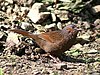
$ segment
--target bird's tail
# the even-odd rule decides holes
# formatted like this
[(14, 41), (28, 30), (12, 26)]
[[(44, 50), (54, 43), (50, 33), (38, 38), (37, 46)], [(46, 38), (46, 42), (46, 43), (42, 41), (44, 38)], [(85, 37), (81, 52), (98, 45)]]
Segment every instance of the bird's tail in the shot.
[(8, 31), (10, 31), (20, 34), (24, 36), (26, 36), (30, 38), (35, 39), (37, 38), (37, 35), (35, 35), (29, 32), (23, 30), (17, 29), (11, 29)]

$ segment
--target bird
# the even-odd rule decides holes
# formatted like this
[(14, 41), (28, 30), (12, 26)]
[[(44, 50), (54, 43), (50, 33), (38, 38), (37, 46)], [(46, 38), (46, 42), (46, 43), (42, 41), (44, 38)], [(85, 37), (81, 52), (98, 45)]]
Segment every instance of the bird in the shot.
[(10, 31), (16, 33), (20, 34), (24, 36), (26, 36), (33, 39), (40, 47), (42, 49), (47, 53), (50, 53), (50, 55), (57, 56), (58, 56), (63, 53), (67, 50), (69, 50), (73, 45), (76, 39), (77, 35), (79, 31), (76, 25), (72, 24), (68, 24), (70, 25), (66, 25), (62, 30), (57, 30), (43, 33), (39, 34), (34, 34), (24, 30), (16, 29), (10, 29)]

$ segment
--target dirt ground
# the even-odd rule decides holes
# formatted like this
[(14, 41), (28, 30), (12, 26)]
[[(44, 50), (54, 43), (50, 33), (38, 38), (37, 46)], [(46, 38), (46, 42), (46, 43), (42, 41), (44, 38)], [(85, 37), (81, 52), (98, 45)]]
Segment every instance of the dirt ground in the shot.
[[(40, 0), (34, 1), (36, 0), (1, 0), (0, 3), (0, 75), (100, 75), (100, 6), (100, 2), (99, 0), (93, 1), (95, 0), (80, 1), (78, 4), (78, 0), (71, 0), (75, 2), (71, 5), (75, 6), (73, 4), (77, 5), (73, 8), (71, 8), (72, 6), (65, 7), (69, 9), (65, 9), (64, 5), (65, 6), (66, 6), (62, 0), (56, 0), (57, 2), (48, 1), (44, 0), (38, 1)], [(61, 58), (56, 57), (52, 58), (48, 56), (44, 56), (47, 54), (35, 43), (35, 41), (30, 38), (28, 38), (19, 34), (13, 33), (8, 30), (11, 29), (15, 28), (19, 29), (22, 29), (36, 34), (50, 31), (54, 30), (58, 30), (64, 27), (69, 24), (74, 24), (79, 28), (81, 29), (77, 36), (76, 44), (71, 47), (70, 50), (66, 50), (64, 54), (65, 56), (62, 55)], [(49, 16), (45, 17), (43, 17), (35, 23), (28, 15), (29, 12), (33, 5), (38, 2), (39, 3), (45, 3), (42, 5), (46, 6), (47, 11), (45, 12), (50, 12)], [(41, 9), (44, 13), (45, 10)], [(58, 62), (55, 61), (56, 58)]]

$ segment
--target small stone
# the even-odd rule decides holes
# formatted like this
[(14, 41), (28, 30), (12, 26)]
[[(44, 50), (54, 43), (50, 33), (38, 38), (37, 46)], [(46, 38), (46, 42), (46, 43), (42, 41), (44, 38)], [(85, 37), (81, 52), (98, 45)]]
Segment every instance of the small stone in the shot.
[(67, 64), (63, 63), (57, 63), (59, 64), (55, 64), (53, 65), (57, 67), (56, 68), (60, 70), (65, 69), (67, 69)]
[(94, 22), (94, 24), (97, 25), (95, 26), (100, 25), (100, 19), (96, 19)]
[(34, 51), (38, 53), (41, 53), (42, 49), (41, 51), (41, 48), (35, 48)]
[(11, 62), (13, 63), (6, 63), (7, 66), (11, 66), (16, 64), (16, 62)]
[(77, 38), (81, 38), (85, 40), (89, 41), (90, 35), (87, 33), (86, 33), (82, 35)]
[(5, 2), (5, 6), (8, 6), (10, 4), (7, 2)]
[(58, 22), (57, 25), (58, 29), (62, 30), (62, 26), (61, 22)]
[(26, 22), (22, 22), (21, 24), (21, 28), (27, 30), (34, 30), (33, 26), (30, 24)]
[(47, 32), (48, 30), (49, 32), (52, 31), (56, 30), (57, 28), (56, 24), (54, 22), (53, 24), (47, 25), (45, 27)]
[(62, 21), (70, 19), (68, 17), (68, 11), (61, 11), (57, 10), (56, 9), (55, 14), (57, 14), (57, 17)]
[(91, 75), (100, 75), (100, 73), (94, 72), (95, 73), (91, 73)]
[(34, 24), (33, 26), (38, 30), (33, 33), (36, 34), (40, 34), (41, 32), (45, 32), (46, 31), (45, 27), (40, 25), (41, 24)]
[(4, 0), (10, 3), (13, 3), (13, 0)]
[(28, 0), (27, 4), (28, 3), (30, 5), (36, 1), (34, 0)]
[(15, 12), (19, 12), (20, 11), (18, 5), (16, 3), (15, 6), (13, 10)]
[(100, 12), (100, 5), (95, 5), (97, 6), (92, 7), (94, 13), (96, 13)]
[(98, 43), (100, 43), (100, 38), (96, 38), (98, 39), (94, 40)]
[(5, 34), (4, 33), (0, 31), (0, 40)]
[(10, 6), (7, 10), (7, 14), (10, 15), (11, 15), (12, 8)]
[(47, 25), (44, 27), (47, 29), (57, 26), (56, 25), (54, 22), (53, 24)]
[(27, 54), (31, 54), (32, 52), (32, 50), (30, 49), (25, 49), (25, 53)]
[(87, 22), (83, 22), (83, 26), (84, 25), (86, 29), (90, 28), (90, 24)]
[(100, 23), (100, 19), (96, 19), (94, 22), (94, 24)]
[(7, 8), (3, 7), (1, 8), (3, 9), (1, 10), (6, 11), (5, 9)]
[(92, 49), (87, 53), (97, 53), (98, 51), (94, 49)]
[(51, 13), (53, 23), (54, 22), (56, 21), (56, 15), (53, 13)]
[(78, 49), (82, 48), (82, 45), (81, 44), (77, 44), (74, 46), (77, 50)]
[(14, 46), (15, 44), (19, 44), (18, 35), (14, 33), (10, 32), (8, 35), (6, 42), (5, 46), (6, 45), (8, 47)]
[(21, 7), (21, 10), (22, 12), (26, 10), (30, 10), (29, 9), (28, 7)]
[(66, 2), (71, 2), (71, 0), (61, 0), (59, 1)]

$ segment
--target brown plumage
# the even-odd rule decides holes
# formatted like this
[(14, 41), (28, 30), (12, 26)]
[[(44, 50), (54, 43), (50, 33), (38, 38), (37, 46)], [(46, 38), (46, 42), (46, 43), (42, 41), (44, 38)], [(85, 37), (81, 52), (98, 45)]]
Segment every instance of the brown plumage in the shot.
[(70, 48), (71, 48), (71, 47), (74, 43), (76, 39), (78, 31), (76, 26), (71, 24), (72, 25), (68, 25), (61, 30), (53, 31), (40, 34), (36, 34), (38, 35), (30, 33), (26, 31), (17, 29), (11, 29), (10, 31), (20, 34), (23, 34), (21, 35), (26, 36), (35, 40), (35, 41), (40, 47), (41, 48), (46, 52), (51, 54), (52, 55), (58, 56), (59, 55), (64, 52)]

